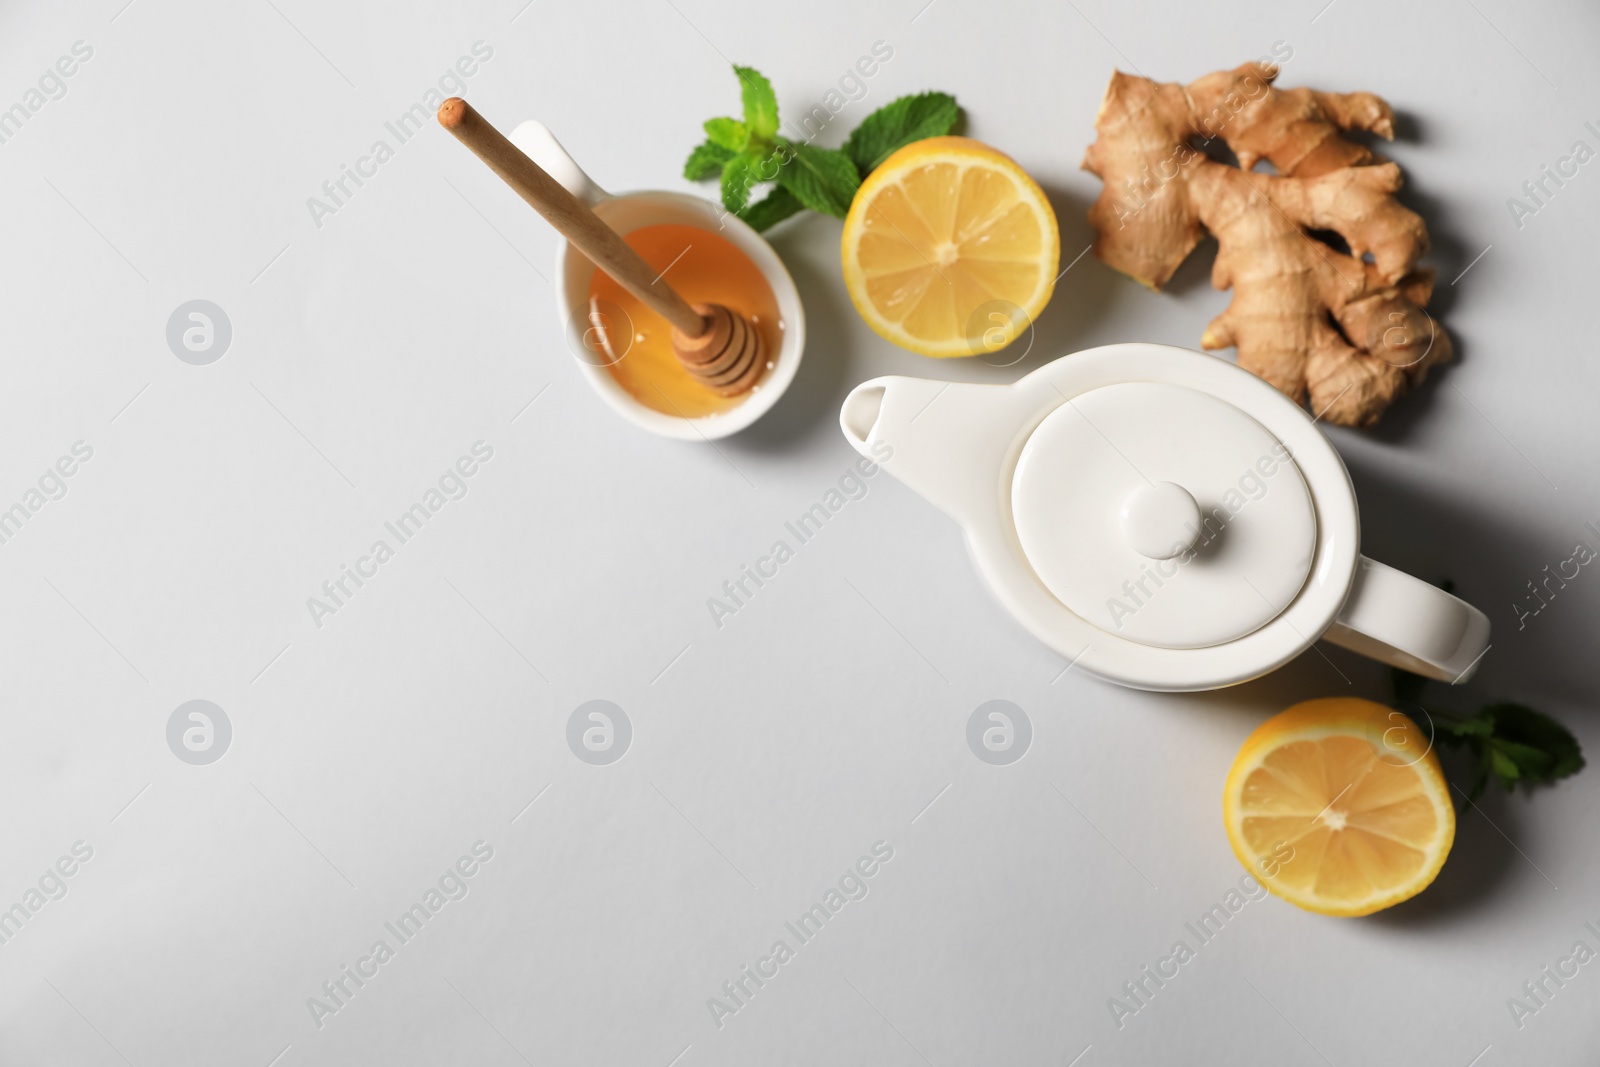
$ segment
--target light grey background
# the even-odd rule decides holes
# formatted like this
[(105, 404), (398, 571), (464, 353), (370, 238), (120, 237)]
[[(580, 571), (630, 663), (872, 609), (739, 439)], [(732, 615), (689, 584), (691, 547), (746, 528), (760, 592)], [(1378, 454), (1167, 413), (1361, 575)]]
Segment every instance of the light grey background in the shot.
[[(1600, 923), (1595, 770), (1533, 797), (1495, 795), (1461, 818), (1454, 856), (1420, 899), (1367, 921), (1316, 918), (1272, 898), (1249, 904), (1120, 1030), (1106, 1004), (1241, 878), (1221, 828), (1219, 793), (1236, 746), (1271, 711), (1322, 694), (1388, 695), (1381, 670), (1325, 645), (1264, 681), (1204, 696), (1143, 695), (1086, 679), (1021, 632), (982, 589), (951, 523), (882, 475), (718, 630), (705, 603), (849, 469), (836, 406), (852, 383), (887, 372), (1005, 381), (1067, 351), (1127, 339), (1191, 345), (1229, 296), (1210, 290), (1206, 248), (1157, 296), (1084, 257), (1064, 276), (1022, 366), (927, 361), (879, 341), (852, 311), (838, 277), (838, 221), (810, 215), (773, 235), (807, 302), (810, 345), (794, 389), (757, 428), (713, 448), (652, 439), (608, 414), (559, 342), (549, 276), (555, 236), (460, 146), (431, 126), (402, 146), (385, 129), (479, 40), (493, 49), (466, 94), (495, 123), (542, 118), (606, 188), (673, 187), (703, 119), (738, 107), (730, 60), (768, 73), (787, 113), (816, 102), (878, 40), (895, 52), (821, 144), (901, 92), (945, 88), (967, 108), (969, 133), (1014, 154), (1056, 200), (1066, 264), (1086, 247), (1097, 180), (1077, 169), (1113, 67), (1181, 81), (1291, 45), (1281, 84), (1382, 93), (1405, 118), (1395, 157), (1434, 236), (1440, 313), (1462, 356), (1370, 433), (1332, 432), (1359, 485), (1368, 554), (1457, 587), (1494, 619), (1494, 648), (1454, 706), (1518, 697), (1564, 718), (1596, 754), (1594, 638), (1600, 578), (1587, 570), (1520, 630), (1514, 602), (1600, 518), (1593, 315), (1600, 162), (1590, 163), (1519, 229), (1505, 202), (1580, 139), (1598, 148), (1600, 19), (1589, 5), (1498, 0), (1226, 4), (819, 2), (775, 8), (697, 0), (436, 4), (105, 0), (8, 6), (0, 21), (0, 108), (13, 104), (78, 40), (94, 54), (0, 151), (5, 388), (0, 393), (0, 505), (9, 506), (80, 439), (94, 454), (0, 551), (0, 908), (19, 900), (79, 840), (94, 854), (0, 951), (0, 1059), (9, 1064), (698, 1064), (1575, 1063), (1596, 1045), (1600, 963), (1587, 966), (1519, 1031), (1505, 1002)], [(879, 840), (894, 849), (869, 886), (719, 1030), (705, 1006)], [(305, 604), (480, 439), (494, 458), (335, 615), (315, 626)], [(494, 858), (336, 1014), (315, 1025), (306, 1000), (358, 958), (478, 840)], [(565, 742), (574, 708), (613, 700), (632, 720), (632, 748), (609, 766), (580, 762)], [(1034, 731), (1024, 759), (995, 767), (968, 750), (967, 719), (990, 699), (1023, 707)], [(220, 361), (191, 366), (167, 348), (168, 315), (194, 298), (225, 309), (233, 339)], [(233, 739), (223, 759), (193, 766), (167, 748), (168, 716), (196, 698), (225, 709)], [(305, 202), (382, 137), (396, 154), (319, 228)]]

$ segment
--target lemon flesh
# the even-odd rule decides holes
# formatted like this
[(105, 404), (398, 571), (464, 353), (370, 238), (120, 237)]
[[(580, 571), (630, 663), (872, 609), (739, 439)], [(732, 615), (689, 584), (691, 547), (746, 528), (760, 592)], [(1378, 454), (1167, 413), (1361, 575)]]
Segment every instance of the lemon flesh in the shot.
[(1405, 715), (1371, 701), (1341, 698), (1302, 702), (1264, 723), (1246, 740), (1227, 778), (1223, 802), (1226, 831), (1236, 855), (1269, 891), (1309, 911), (1338, 916), (1362, 916), (1411, 898), (1432, 882), (1447, 856), (1454, 838), (1454, 810), (1438, 760), (1421, 729)]
[(1041, 189), (1013, 160), (981, 143), (960, 137), (938, 137), (916, 142), (894, 153), (868, 177), (854, 199), (842, 235), (842, 263), (846, 286), (860, 314), (876, 332), (904, 348), (935, 357), (979, 355), (1000, 350), (1026, 331), (1052, 294), (1059, 262), (1059, 234), (1054, 214)]

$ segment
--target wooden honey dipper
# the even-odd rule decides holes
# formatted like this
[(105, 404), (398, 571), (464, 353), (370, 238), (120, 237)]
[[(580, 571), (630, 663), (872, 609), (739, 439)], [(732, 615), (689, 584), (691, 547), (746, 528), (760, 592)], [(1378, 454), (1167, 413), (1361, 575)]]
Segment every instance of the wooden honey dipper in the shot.
[(715, 303), (690, 305), (630, 246), (596, 214), (507, 139), (464, 100), (451, 97), (438, 108), (437, 119), (598, 268), (671, 324), (673, 350), (686, 371), (705, 387), (723, 396), (738, 396), (754, 386), (765, 368), (766, 362), (761, 334), (743, 315)]

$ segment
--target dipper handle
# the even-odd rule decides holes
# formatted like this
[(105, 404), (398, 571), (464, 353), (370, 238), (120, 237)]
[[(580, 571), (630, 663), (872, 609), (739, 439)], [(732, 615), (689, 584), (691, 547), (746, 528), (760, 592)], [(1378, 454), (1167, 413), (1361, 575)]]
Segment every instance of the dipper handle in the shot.
[(438, 108), (437, 120), (601, 270), (670, 323), (676, 331), (690, 338), (698, 338), (709, 329), (707, 318), (698, 313), (649, 266), (641, 256), (591, 210), (539, 167), (461, 98), (449, 98)]

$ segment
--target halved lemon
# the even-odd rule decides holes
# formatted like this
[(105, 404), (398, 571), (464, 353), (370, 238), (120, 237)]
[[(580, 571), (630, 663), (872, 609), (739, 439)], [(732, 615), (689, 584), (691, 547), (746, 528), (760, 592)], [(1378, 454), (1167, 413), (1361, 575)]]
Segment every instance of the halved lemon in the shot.
[(1227, 833), (1237, 858), (1269, 891), (1307, 910), (1333, 916), (1363, 916), (1411, 898), (1432, 883), (1454, 843), (1455, 817), (1446, 779), (1423, 731), (1406, 715), (1372, 701), (1334, 697), (1297, 704), (1260, 725), (1244, 743), (1227, 777), (1222, 804)]
[(843, 229), (842, 260), (845, 283), (858, 312), (876, 332), (896, 344), (924, 355), (939, 357), (982, 355), (1001, 349), (1023, 334), (1051, 297), (1059, 261), (1059, 232), (1054, 212), (1041, 189), (1016, 162), (992, 148), (967, 138), (948, 136), (924, 139), (901, 148), (870, 173), (855, 196)]

